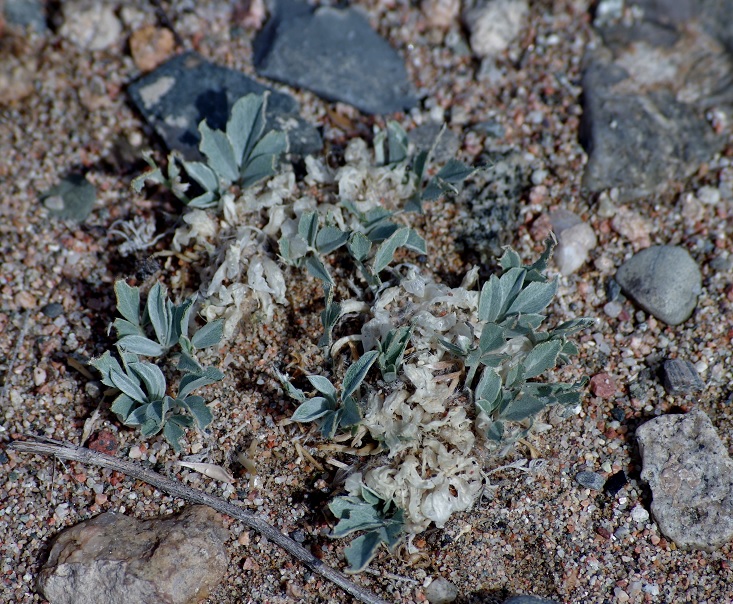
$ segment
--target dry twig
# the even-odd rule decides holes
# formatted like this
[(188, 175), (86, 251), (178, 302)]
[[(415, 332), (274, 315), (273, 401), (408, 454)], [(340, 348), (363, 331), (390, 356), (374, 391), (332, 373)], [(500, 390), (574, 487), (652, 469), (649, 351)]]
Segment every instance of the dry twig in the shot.
[(189, 487), (174, 479), (168, 478), (134, 463), (70, 444), (52, 442), (12, 441), (9, 446), (17, 451), (48, 455), (52, 455), (61, 459), (77, 461), (86, 464), (98, 466), (121, 472), (133, 478), (147, 483), (176, 497), (180, 497), (192, 502), (207, 505), (216, 510), (239, 520), (285, 550), (314, 572), (334, 583), (363, 603), (368, 604), (387, 604), (387, 602), (349, 580), (345, 575), (325, 564), (296, 542), (248, 510), (240, 508), (228, 502), (199, 490)]

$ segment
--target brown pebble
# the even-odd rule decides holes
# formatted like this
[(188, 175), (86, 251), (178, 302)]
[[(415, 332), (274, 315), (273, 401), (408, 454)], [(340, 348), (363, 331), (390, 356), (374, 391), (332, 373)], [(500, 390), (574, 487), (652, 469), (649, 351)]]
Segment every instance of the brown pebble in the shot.
[(114, 434), (106, 430), (103, 430), (93, 435), (88, 448), (99, 453), (110, 455), (116, 455), (118, 447), (118, 442)]
[(606, 529), (603, 527), (599, 526), (595, 528), (595, 532), (599, 535), (606, 539), (610, 539), (611, 537), (611, 532)]
[(616, 384), (612, 377), (606, 373), (600, 373), (593, 376), (590, 381), (590, 388), (594, 395), (604, 399), (612, 398), (616, 391)]
[(129, 42), (130, 50), (133, 60), (138, 68), (145, 72), (153, 70), (170, 56), (175, 46), (174, 36), (170, 30), (163, 28), (158, 28), (152, 25), (148, 25), (132, 33)]

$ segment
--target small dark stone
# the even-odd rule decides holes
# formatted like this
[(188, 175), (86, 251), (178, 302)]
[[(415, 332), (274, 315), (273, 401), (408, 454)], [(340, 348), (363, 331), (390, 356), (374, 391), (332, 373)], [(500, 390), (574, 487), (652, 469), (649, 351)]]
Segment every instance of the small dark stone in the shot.
[(0, 450), (0, 465), (8, 463), (9, 459), (9, 458), (4, 450)]
[(510, 598), (504, 601), (504, 604), (557, 604), (559, 603), (555, 600), (529, 595), (517, 595)]
[(620, 422), (625, 420), (625, 412), (622, 408), (618, 407), (614, 407), (611, 411), (611, 415), (613, 419)]
[(617, 494), (628, 482), (627, 477), (624, 471), (622, 470), (610, 476), (605, 482), (604, 489), (608, 494), (612, 496)]
[(616, 301), (619, 297), (621, 293), (621, 287), (619, 283), (614, 279), (610, 278), (606, 285), (606, 296), (608, 301), (611, 302)]
[(663, 385), (668, 394), (686, 394), (694, 392), (699, 392), (705, 390), (705, 384), (698, 374), (696, 369), (693, 364), (689, 361), (677, 359), (671, 359), (664, 362), (662, 368)]
[(187, 52), (173, 58), (129, 86), (128, 91), (133, 102), (148, 122), (154, 127), (169, 149), (181, 151), (187, 160), (200, 160), (198, 124), (205, 119), (212, 129), (224, 130), (232, 107), (237, 100), (251, 93), (262, 94), (269, 91), (267, 110), (268, 128), (285, 132), (288, 138), (290, 152), (301, 155), (319, 152), (322, 146), (322, 140), (316, 129), (299, 116), (297, 102), (293, 97), (266, 87), (237, 71), (210, 62), (194, 52)]
[(602, 475), (595, 472), (587, 471), (581, 471), (576, 475), (575, 479), (581, 486), (595, 490), (599, 490), (603, 489), (605, 481)]
[(300, 544), (304, 543), (306, 539), (306, 535), (304, 531), (301, 529), (297, 529), (291, 533), (290, 536), (293, 540)]
[(298, 0), (277, 0), (271, 18), (257, 37), (253, 45), (255, 68), (260, 75), (311, 91), (329, 101), (342, 101), (370, 114), (386, 114), (411, 109), (416, 102), (403, 60), (389, 44), (373, 30), (366, 19), (356, 10), (322, 6), (314, 10), (305, 2)]
[(63, 306), (59, 303), (49, 303), (42, 307), (41, 312), (46, 316), (50, 318), (54, 319), (62, 315), (64, 311)]
[(135, 267), (135, 276), (139, 281), (143, 281), (160, 271), (161, 267), (160, 263), (155, 257), (150, 256), (137, 261)]

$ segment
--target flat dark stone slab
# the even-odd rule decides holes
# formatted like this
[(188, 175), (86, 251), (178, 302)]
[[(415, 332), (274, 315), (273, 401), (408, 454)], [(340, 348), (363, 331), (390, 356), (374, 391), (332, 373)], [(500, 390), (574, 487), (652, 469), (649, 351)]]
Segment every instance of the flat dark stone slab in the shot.
[(319, 152), (322, 146), (322, 140), (317, 130), (299, 116), (298, 102), (290, 96), (268, 88), (237, 71), (209, 62), (195, 52), (188, 52), (175, 57), (133, 83), (127, 89), (134, 104), (162, 138), (169, 149), (181, 151), (187, 160), (202, 159), (197, 147), (200, 139), (197, 125), (206, 118), (209, 127), (224, 130), (232, 106), (238, 99), (251, 93), (262, 94), (269, 90), (267, 113), (269, 129), (281, 130), (288, 135), (290, 153), (302, 155)]
[(306, 3), (295, 0), (279, 0), (271, 18), (256, 39), (254, 45), (254, 64), (258, 73), (269, 78), (309, 90), (327, 100), (347, 103), (369, 114), (386, 114), (407, 110), (417, 103), (402, 59), (392, 47), (372, 29), (367, 20), (358, 11), (324, 6), (313, 11)]
[(664, 387), (668, 394), (686, 394), (705, 390), (705, 384), (699, 375), (694, 365), (689, 361), (678, 359), (671, 359), (664, 362), (662, 369)]

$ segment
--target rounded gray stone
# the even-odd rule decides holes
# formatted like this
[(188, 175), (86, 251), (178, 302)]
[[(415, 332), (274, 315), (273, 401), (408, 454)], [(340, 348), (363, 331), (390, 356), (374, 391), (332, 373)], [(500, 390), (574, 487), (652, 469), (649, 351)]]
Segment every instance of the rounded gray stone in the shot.
[(602, 490), (606, 480), (603, 476), (595, 472), (587, 471), (581, 471), (576, 475), (575, 479), (581, 486), (595, 490)]
[(685, 249), (677, 246), (662, 245), (649, 247), (635, 254), (618, 269), (615, 277), (625, 294), (635, 301), (638, 306), (669, 325), (676, 325), (688, 320), (696, 306), (698, 297), (702, 290), (702, 280), (700, 271), (696, 263)]

